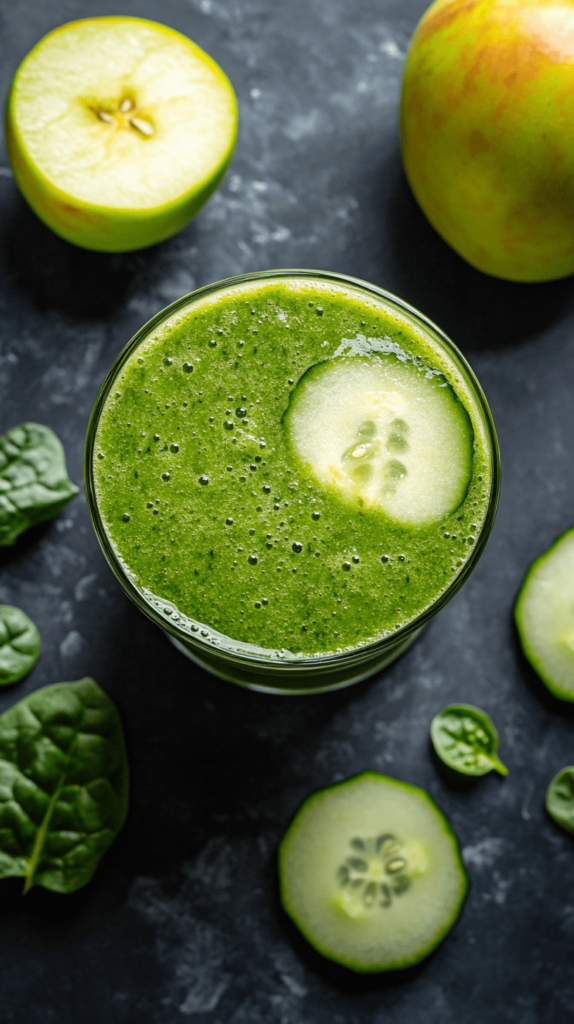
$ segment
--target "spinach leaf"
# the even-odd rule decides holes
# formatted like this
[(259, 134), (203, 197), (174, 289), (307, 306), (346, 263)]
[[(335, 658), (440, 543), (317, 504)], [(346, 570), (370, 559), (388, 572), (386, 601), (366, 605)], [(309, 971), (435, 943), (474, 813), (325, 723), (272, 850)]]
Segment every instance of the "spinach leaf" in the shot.
[(5, 685), (17, 682), (30, 672), (39, 657), (41, 646), (41, 641), (39, 633), (35, 625), (24, 612), (14, 606), (0, 605), (0, 685)]
[(501, 762), (497, 755), (498, 743), (498, 734), (490, 717), (480, 709), (472, 705), (464, 704), (446, 706), (431, 722), (431, 738), (436, 754), (448, 767), (468, 776), (481, 776), (494, 769), (504, 776), (508, 775), (508, 769)]
[(57, 437), (48, 427), (33, 423), (26, 423), (15, 427), (0, 437), (0, 546), (13, 545), (20, 534), (32, 526), (54, 517), (79, 490), (68, 478), (63, 447)]
[(92, 679), (86, 677), (76, 682), (55, 684), (36, 691), (0, 715), (0, 877), (24, 876), (24, 893), (36, 884), (61, 893), (72, 893), (90, 880), (99, 862), (124, 823), (128, 805), (129, 773), (121, 722), (115, 705)]

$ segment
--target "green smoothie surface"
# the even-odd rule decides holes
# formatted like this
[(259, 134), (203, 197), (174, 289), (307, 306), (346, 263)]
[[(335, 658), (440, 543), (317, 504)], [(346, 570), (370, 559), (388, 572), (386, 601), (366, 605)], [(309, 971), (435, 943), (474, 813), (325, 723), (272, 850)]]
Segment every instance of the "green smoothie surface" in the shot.
[[(94, 442), (94, 486), (102, 524), (120, 565), (145, 600), (189, 634), (225, 637), (260, 648), (310, 656), (330, 654), (381, 640), (419, 616), (451, 585), (472, 554), (487, 513), (492, 487), (493, 464), (484, 415), (454, 360), (425, 326), (381, 297), (334, 280), (284, 276), (244, 282), (198, 296), (141, 339), (121, 366), (102, 408)], [(326, 485), (311, 456), (300, 455), (314, 428), (307, 425), (300, 452), (293, 447), (291, 420), (299, 406), (312, 424), (313, 403), (299, 398), (328, 360), (336, 369), (337, 386), (344, 391), (346, 365), (354, 388), (369, 360), (392, 376), (420, 374), (447, 397), (469, 437), (469, 469), (454, 508), (432, 521), (408, 522), (394, 498), (381, 504), (348, 490)], [(408, 447), (396, 431), (386, 445)], [(395, 456), (384, 472), (401, 476)], [(364, 451), (354, 448), (349, 457), (359, 463)], [(326, 413), (322, 411), (316, 426), (318, 439)]]

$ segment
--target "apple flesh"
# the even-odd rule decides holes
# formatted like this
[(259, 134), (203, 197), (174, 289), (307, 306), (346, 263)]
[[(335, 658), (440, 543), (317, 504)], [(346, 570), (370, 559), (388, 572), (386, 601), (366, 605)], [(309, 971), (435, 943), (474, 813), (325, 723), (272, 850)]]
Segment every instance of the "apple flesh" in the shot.
[(163, 25), (133, 17), (101, 17), (68, 23), (43, 38), (21, 63), (12, 84), (6, 107), (6, 134), (9, 157), (18, 186), (34, 211), (55, 233), (84, 248), (112, 252), (140, 249), (158, 242), (177, 232), (193, 217), (220, 181), (231, 158), (237, 131), (237, 106), (232, 86), (218, 65), (188, 38)]
[(433, 226), (460, 255), (485, 273), (515, 281), (546, 281), (574, 273), (574, 2), (542, 0), (437, 0), (424, 15), (414, 34), (405, 64), (401, 108), (401, 140), (405, 170), (415, 196)]

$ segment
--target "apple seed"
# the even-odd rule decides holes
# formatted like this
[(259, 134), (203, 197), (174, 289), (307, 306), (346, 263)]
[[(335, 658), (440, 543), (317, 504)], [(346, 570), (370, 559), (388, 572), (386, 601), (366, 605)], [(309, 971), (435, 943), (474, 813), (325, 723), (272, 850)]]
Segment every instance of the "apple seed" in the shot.
[(137, 130), (142, 134), (149, 137), (154, 134), (154, 129), (152, 125), (147, 121), (139, 117), (132, 117), (130, 120), (130, 125)]

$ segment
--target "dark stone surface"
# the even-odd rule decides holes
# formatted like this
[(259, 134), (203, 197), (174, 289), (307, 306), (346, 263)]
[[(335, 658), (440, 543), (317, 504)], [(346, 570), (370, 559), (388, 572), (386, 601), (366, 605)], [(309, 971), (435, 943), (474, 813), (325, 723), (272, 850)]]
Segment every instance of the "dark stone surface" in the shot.
[[(545, 816), (542, 798), (555, 771), (573, 761), (574, 714), (545, 692), (519, 652), (511, 618), (512, 604), (528, 563), (571, 523), (574, 513), (573, 433), (574, 325), (573, 281), (527, 287), (489, 279), (463, 263), (429, 227), (411, 197), (402, 174), (397, 135), (397, 111), (402, 57), (425, 0), (288, 0), (123, 0), (119, 9), (100, 0), (1, 0), (1, 74), (4, 93), (19, 61), (45, 32), (67, 20), (96, 14), (127, 13), (156, 18), (190, 35), (222, 64), (239, 93), (241, 127), (235, 160), (221, 188), (192, 224), (175, 239), (143, 253), (110, 256), (75, 250), (39, 224), (19, 196), (3, 156), (0, 169), (0, 431), (29, 418), (49, 424), (64, 441), (72, 479), (81, 482), (84, 430), (103, 375), (134, 330), (168, 302), (196, 286), (246, 270), (298, 265), (347, 272), (387, 287), (418, 306), (448, 331), (471, 360), (491, 404), (501, 440), (504, 477), (500, 511), (490, 544), (471, 580), (404, 657), (382, 676), (332, 696), (282, 699), (243, 692), (195, 670), (128, 602), (104, 562), (90, 526), (84, 497), (79, 495), (58, 518), (0, 554), (0, 601), (20, 605), (40, 627), (44, 643), (41, 659), (28, 679), (0, 694), (0, 709), (46, 683), (92, 674), (117, 701), (124, 720), (134, 778), (129, 821), (89, 886), (70, 898), (35, 890), (23, 900), (19, 882), (0, 883), (1, 1024), (176, 1024), (186, 1019), (219, 1024), (552, 1024), (573, 1018), (574, 846)], [(461, 841), (473, 884), (462, 918), (443, 946), (416, 971), (363, 980), (320, 960), (291, 929), (277, 905), (275, 846), (301, 799), (312, 790), (367, 767), (379, 769), (428, 789), (448, 814)], [(456, 787), (444, 779), (429, 754), (428, 727), (432, 715), (449, 701), (471, 701), (493, 714), (509, 779), (490, 776), (473, 785)]]

